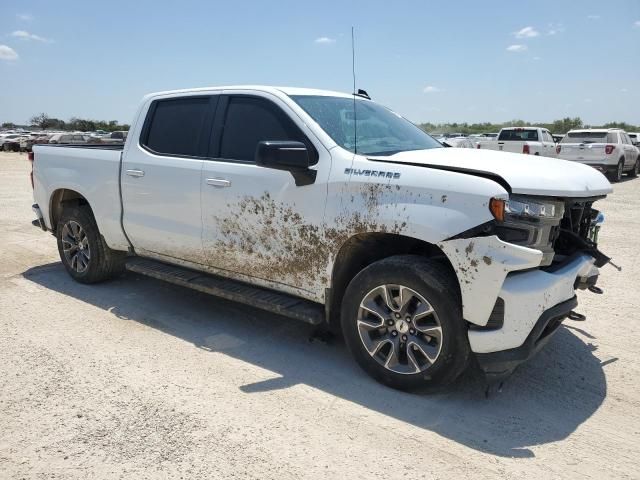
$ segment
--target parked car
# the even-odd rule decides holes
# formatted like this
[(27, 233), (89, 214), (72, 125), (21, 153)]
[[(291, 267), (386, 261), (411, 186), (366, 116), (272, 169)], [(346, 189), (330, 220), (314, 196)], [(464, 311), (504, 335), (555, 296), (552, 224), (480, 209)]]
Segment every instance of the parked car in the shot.
[(636, 132), (628, 132), (628, 134), (632, 142), (636, 147), (640, 147), (640, 133)]
[(578, 162), (589, 165), (605, 174), (614, 182), (620, 181), (625, 172), (634, 177), (638, 176), (640, 165), (639, 157), (640, 151), (633, 145), (629, 136), (622, 129), (578, 129), (569, 131), (559, 145), (559, 157), (563, 159)]
[(460, 148), (477, 148), (473, 140), (469, 138), (465, 137), (454, 137), (452, 138), (444, 138), (439, 140), (443, 145), (451, 147)]
[(19, 151), (19, 140), (22, 134), (14, 133), (10, 133), (8, 134), (4, 134), (0, 135), (0, 149), (7, 151)]
[(100, 143), (124, 143), (127, 137), (127, 131), (114, 131), (107, 135), (100, 138)]
[(95, 283), (112, 277), (126, 269), (307, 322), (340, 330), (353, 357), (366, 372), (388, 386), (402, 389), (449, 384), (465, 370), (473, 357), (490, 378), (501, 378), (543, 346), (577, 304), (575, 289), (595, 286), (599, 268), (610, 260), (597, 250), (595, 202), (612, 191), (605, 176), (589, 167), (550, 158), (535, 159), (509, 153), (447, 148), (397, 114), (361, 96), (309, 89), (244, 86), (173, 91), (145, 96), (125, 145), (99, 145), (91, 148), (36, 145), (32, 154), (35, 225), (56, 234), (61, 261), (71, 277), (82, 283)]
[(565, 134), (552, 134), (552, 139), (553, 137), (554, 142), (558, 143), (564, 138)]
[(546, 129), (538, 127), (509, 127), (501, 129), (498, 135), (497, 140), (493, 140), (477, 143), (477, 149), (487, 149), (549, 157), (557, 157), (556, 144), (550, 132)]
[(70, 145), (79, 144), (84, 144), (88, 143), (89, 137), (84, 135), (80, 134), (58, 133), (51, 136), (48, 143), (53, 144), (72, 144)]

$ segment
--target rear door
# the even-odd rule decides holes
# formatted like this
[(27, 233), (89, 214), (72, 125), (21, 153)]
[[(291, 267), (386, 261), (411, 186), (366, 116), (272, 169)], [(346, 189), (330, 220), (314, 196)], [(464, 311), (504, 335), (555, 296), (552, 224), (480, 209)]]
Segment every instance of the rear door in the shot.
[(165, 260), (183, 260), (195, 263), (204, 263), (201, 238), (202, 226), (200, 199), (201, 181), (201, 172), (210, 134), (214, 108), (218, 97), (209, 95), (191, 95), (179, 97), (161, 98), (148, 102), (145, 124), (137, 126), (132, 138), (139, 138), (138, 142), (127, 146), (124, 156), (121, 173), (124, 229), (137, 252), (152, 256), (161, 256)]
[(633, 145), (631, 140), (627, 133), (619, 132), (623, 140), (623, 144), (625, 161), (625, 169), (629, 169), (636, 164), (635, 163), (637, 156), (637, 149)]
[[(202, 192), (203, 244), (208, 265), (226, 275), (304, 295), (304, 291), (316, 291), (326, 273), (322, 262), (327, 259), (322, 243), (324, 210), (327, 196), (327, 180), (330, 168), (330, 155), (305, 125), (281, 99), (266, 93), (252, 92), (225, 95), (221, 100), (217, 110), (209, 158), (204, 164), (201, 178)], [(310, 168), (316, 172), (315, 183), (297, 186), (291, 172), (262, 167), (255, 163), (255, 153), (258, 142), (269, 140), (293, 140), (305, 143), (316, 163)]]

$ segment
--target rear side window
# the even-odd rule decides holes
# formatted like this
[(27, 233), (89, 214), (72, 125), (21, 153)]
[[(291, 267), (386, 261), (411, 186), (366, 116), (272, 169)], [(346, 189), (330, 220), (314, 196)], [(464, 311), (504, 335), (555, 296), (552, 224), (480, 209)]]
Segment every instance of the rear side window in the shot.
[(538, 131), (535, 129), (516, 129), (512, 130), (504, 130), (500, 132), (498, 140), (501, 141), (538, 141)]
[(269, 101), (254, 97), (231, 97), (227, 108), (220, 148), (220, 157), (225, 159), (254, 162), (257, 143), (262, 141), (279, 140), (292, 140), (306, 143), (304, 136), (290, 119), (274, 105)]
[(156, 101), (150, 110), (151, 116), (143, 143), (149, 149), (155, 153), (161, 154), (187, 156), (197, 156), (202, 128), (209, 109), (209, 97), (184, 98)]
[(607, 134), (607, 142), (610, 143), (618, 143), (618, 135), (614, 132), (610, 132), (608, 133)]

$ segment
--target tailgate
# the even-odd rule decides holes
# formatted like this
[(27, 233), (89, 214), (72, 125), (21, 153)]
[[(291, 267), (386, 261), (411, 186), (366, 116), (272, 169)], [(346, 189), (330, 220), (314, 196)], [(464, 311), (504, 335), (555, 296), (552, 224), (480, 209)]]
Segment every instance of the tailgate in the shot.
[(601, 163), (606, 159), (605, 148), (606, 144), (601, 143), (564, 144), (560, 144), (561, 149), (559, 154), (559, 158), (567, 160), (577, 161), (585, 163)]

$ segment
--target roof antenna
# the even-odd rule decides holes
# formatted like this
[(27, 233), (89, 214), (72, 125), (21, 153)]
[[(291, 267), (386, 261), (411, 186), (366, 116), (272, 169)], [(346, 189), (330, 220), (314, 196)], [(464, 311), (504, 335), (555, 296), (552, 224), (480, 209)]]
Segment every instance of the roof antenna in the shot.
[(352, 65), (353, 87), (353, 100), (354, 122), (354, 154), (357, 154), (357, 124), (356, 101), (356, 85), (355, 62), (355, 52), (354, 29), (353, 25), (351, 29), (352, 51)]

